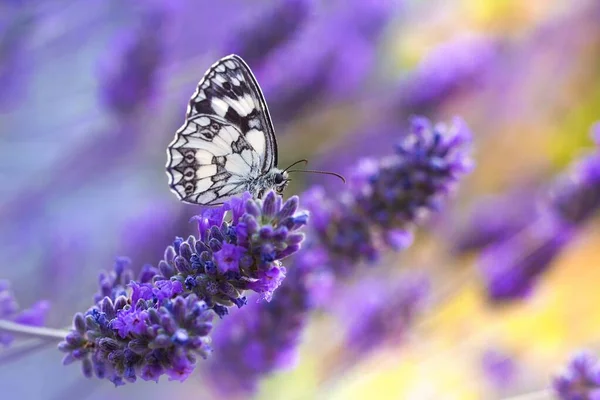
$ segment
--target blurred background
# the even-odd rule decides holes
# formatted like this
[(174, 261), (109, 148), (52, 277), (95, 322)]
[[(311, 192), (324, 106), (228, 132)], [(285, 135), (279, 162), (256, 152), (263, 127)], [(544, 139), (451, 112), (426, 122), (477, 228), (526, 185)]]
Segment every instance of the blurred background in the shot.
[[(600, 3), (596, 0), (470, 0), (198, 1), (186, 0), (130, 2), (111, 0), (71, 1), (5, 0), (0, 3), (0, 251), (0, 278), (10, 280), (19, 302), (25, 307), (42, 298), (52, 302), (47, 325), (58, 328), (68, 325), (74, 313), (90, 307), (99, 271), (110, 268), (115, 256), (128, 255), (136, 265), (156, 264), (174, 237), (195, 233), (195, 225), (187, 222), (199, 209), (179, 202), (167, 187), (165, 148), (184, 119), (187, 102), (206, 69), (223, 55), (239, 53), (253, 69), (267, 99), (279, 141), (280, 166), (306, 157), (312, 168), (346, 172), (363, 156), (383, 157), (406, 129), (410, 115), (420, 114), (439, 122), (461, 115), (473, 131), (476, 168), (445, 207), (417, 232), (414, 246), (399, 254), (388, 254), (374, 266), (362, 266), (356, 274), (335, 284), (335, 299), (325, 311), (313, 312), (294, 366), (262, 380), (256, 393), (237, 396), (269, 399), (504, 399), (544, 390), (573, 351), (583, 347), (598, 350), (600, 258), (600, 225), (591, 218), (549, 253), (539, 280), (523, 298), (499, 301), (486, 285), (481, 269), (487, 248), (520, 232), (535, 215), (540, 194), (582, 156), (594, 150), (589, 128), (600, 116)], [(183, 385), (178, 382), (139, 382), (116, 389), (109, 382), (83, 379), (78, 366), (61, 367), (61, 354), (52, 347), (0, 366), (2, 398), (47, 399), (210, 398), (219, 397), (200, 367)], [(371, 281), (401, 281), (407, 272), (427, 275), (429, 294), (412, 316), (356, 355), (344, 340), (348, 324), (357, 324), (356, 310), (348, 309), (358, 285)], [(325, 183), (331, 194), (342, 184), (328, 177), (302, 175), (286, 191), (294, 195), (317, 183)], [(394, 319), (402, 310), (391, 308), (388, 317)], [(524, 248), (523, 257), (538, 248)]]

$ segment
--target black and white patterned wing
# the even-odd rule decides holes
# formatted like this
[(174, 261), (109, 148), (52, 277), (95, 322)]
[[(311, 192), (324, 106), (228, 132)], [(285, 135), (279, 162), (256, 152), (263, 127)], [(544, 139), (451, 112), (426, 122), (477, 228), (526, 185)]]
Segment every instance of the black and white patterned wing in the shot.
[(219, 116), (242, 132), (249, 144), (255, 148), (262, 156), (262, 171), (266, 172), (277, 165), (277, 144), (269, 112), (262, 92), (253, 74), (247, 64), (238, 55), (231, 55), (221, 59), (208, 70), (191, 99), (188, 108), (188, 118), (202, 114)]
[(233, 55), (224, 58), (213, 65), (200, 82), (196, 91), (190, 100), (185, 124), (179, 129), (167, 149), (168, 159), (166, 167), (170, 188), (182, 201), (195, 204), (208, 205), (222, 204), (225, 200), (248, 189), (248, 182), (267, 172), (276, 165), (277, 154), (276, 143), (271, 122), (263, 96), (254, 77), (245, 62), (237, 56)]

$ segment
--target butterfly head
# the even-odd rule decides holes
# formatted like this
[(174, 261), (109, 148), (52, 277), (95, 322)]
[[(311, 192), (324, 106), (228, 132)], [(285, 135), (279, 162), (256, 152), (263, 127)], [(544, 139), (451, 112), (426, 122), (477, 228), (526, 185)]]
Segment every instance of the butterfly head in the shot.
[(273, 178), (273, 186), (275, 191), (280, 194), (283, 193), (289, 182), (289, 180), (287, 172), (282, 170), (282, 171), (276, 170), (278, 171), (274, 171)]

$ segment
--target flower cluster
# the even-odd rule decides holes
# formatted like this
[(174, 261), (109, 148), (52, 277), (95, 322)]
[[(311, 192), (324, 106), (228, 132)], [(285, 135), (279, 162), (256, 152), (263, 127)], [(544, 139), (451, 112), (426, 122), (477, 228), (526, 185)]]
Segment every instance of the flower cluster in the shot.
[(541, 274), (548, 270), (552, 262), (577, 233), (580, 226), (589, 220), (600, 207), (600, 152), (597, 151), (578, 160), (565, 174), (559, 176), (550, 188), (550, 193), (538, 200), (540, 204), (537, 217), (531, 221), (517, 233), (507, 239), (491, 245), (484, 250), (480, 259), (480, 267), (489, 299), (498, 302), (515, 300), (528, 295)]
[(135, 281), (131, 280), (129, 284), (124, 283), (134, 274), (125, 259), (117, 259), (114, 270), (108, 274), (102, 274), (100, 280), (100, 295), (106, 295), (84, 314), (78, 313), (74, 316), (72, 329), (58, 348), (67, 354), (62, 361), (66, 365), (78, 360), (82, 361), (82, 372), (87, 377), (96, 376), (102, 379), (108, 379), (117, 386), (134, 381), (139, 377), (144, 380), (158, 380), (161, 375), (166, 374), (172, 379), (183, 381), (192, 372), (197, 356), (206, 357), (210, 351), (208, 335), (211, 331), (213, 314), (206, 304), (194, 295), (182, 296), (182, 286), (177, 282), (165, 282), (161, 285), (152, 285), (151, 280), (156, 271), (151, 267), (144, 267)]
[[(84, 375), (110, 379), (115, 385), (133, 382), (139, 377), (145, 380), (156, 380), (165, 373), (172, 379), (184, 380), (192, 372), (197, 355), (205, 358), (211, 350), (208, 346), (213, 312), (222, 317), (229, 312), (227, 308), (234, 305), (241, 307), (246, 304), (245, 290), (258, 292), (262, 298), (269, 300), (285, 276), (286, 271), (280, 260), (298, 251), (304, 236), (297, 231), (307, 223), (308, 213), (298, 211), (298, 197), (293, 197), (284, 202), (272, 190), (261, 200), (253, 200), (248, 193), (230, 200), (220, 207), (207, 209), (196, 218), (199, 228), (199, 237), (177, 238), (173, 245), (167, 247), (164, 259), (159, 262), (158, 269), (146, 264), (135, 279), (128, 258), (117, 258), (113, 271), (99, 274), (99, 292), (94, 296), (95, 305), (84, 314), (77, 314), (74, 319), (73, 328), (58, 348), (67, 354), (64, 360), (65, 365), (80, 359)], [(228, 211), (232, 215), (230, 220), (224, 221)]]
[(411, 244), (412, 240), (411, 228), (415, 223), (419, 223), (428, 212), (438, 210), (446, 196), (460, 177), (471, 170), (472, 165), (469, 153), (471, 134), (462, 120), (456, 119), (451, 127), (440, 125), (433, 126), (424, 118), (413, 118), (410, 131), (397, 146), (395, 154), (380, 160), (368, 159), (361, 162), (350, 178), (351, 190), (341, 195), (337, 201), (325, 198), (324, 191), (320, 188), (313, 189), (304, 197), (313, 216), (313, 225), (318, 237), (316, 241), (324, 245), (332, 258), (336, 260), (338, 272), (343, 273), (344, 265), (356, 264), (361, 260), (373, 261), (378, 258), (383, 245), (400, 250)]
[[(15, 298), (8, 281), (4, 280), (0, 280), (0, 320), (5, 320), (26, 325), (37, 326), (43, 326), (48, 312), (50, 308), (49, 302), (44, 300), (39, 301), (27, 309), (20, 310), (19, 306)], [(13, 335), (0, 331), (0, 346), (9, 346), (14, 339)]]
[[(294, 196), (283, 203), (281, 198), (272, 191), (265, 195), (264, 200), (253, 200), (248, 192), (240, 198), (235, 198), (220, 207), (208, 209), (194, 219), (198, 220), (199, 238), (190, 237), (186, 240), (179, 238), (165, 252), (165, 256), (158, 266), (160, 272), (154, 279), (157, 286), (161, 280), (179, 282), (187, 293), (194, 293), (203, 300), (221, 316), (227, 313), (227, 307), (235, 305), (242, 307), (247, 301), (243, 293), (248, 290), (260, 293), (262, 298), (269, 300), (285, 276), (286, 270), (281, 264), (281, 260), (298, 251), (304, 238), (303, 234), (297, 231), (308, 222), (308, 213), (298, 211), (298, 197)], [(226, 211), (231, 211), (232, 217), (230, 222), (223, 221)]]
[(600, 398), (600, 364), (597, 358), (588, 352), (581, 352), (572, 357), (569, 363), (563, 372), (556, 376), (553, 381), (553, 386), (556, 396), (563, 400), (578, 400), (595, 399)]

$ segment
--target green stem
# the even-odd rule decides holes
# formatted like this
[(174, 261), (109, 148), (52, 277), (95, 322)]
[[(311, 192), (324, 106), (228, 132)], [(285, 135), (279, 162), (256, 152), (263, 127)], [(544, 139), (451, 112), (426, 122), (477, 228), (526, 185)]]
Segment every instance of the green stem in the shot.
[(30, 326), (0, 319), (0, 332), (4, 332), (11, 333), (16, 335), (33, 337), (45, 340), (46, 341), (62, 341), (70, 331), (43, 327)]

